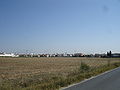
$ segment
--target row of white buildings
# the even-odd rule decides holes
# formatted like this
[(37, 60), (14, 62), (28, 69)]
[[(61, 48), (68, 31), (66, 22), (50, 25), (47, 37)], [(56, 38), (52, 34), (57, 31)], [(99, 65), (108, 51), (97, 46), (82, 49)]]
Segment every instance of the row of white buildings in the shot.
[(108, 51), (107, 54), (89, 54), (89, 55), (81, 53), (70, 54), (64, 53), (66, 54), (57, 54), (59, 53), (55, 54), (32, 54), (34, 53), (30, 54), (21, 54), (7, 53), (0, 53), (0, 57), (105, 57), (103, 58), (107, 57), (105, 58), (110, 57), (120, 57), (120, 53), (112, 53), (110, 50), (110, 54)]

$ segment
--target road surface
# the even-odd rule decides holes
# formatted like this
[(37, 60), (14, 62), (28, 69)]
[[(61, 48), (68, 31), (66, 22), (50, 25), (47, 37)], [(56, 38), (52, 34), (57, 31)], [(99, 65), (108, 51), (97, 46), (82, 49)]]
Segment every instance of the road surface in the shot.
[(79, 83), (70, 87), (69, 87), (62, 90), (120, 90), (120, 67), (111, 71), (100, 75), (94, 78), (81, 83)]

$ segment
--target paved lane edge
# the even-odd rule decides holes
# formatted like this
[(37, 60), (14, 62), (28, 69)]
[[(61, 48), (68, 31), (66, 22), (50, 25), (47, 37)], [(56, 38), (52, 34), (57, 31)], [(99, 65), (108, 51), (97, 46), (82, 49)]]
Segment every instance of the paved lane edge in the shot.
[(59, 90), (64, 90), (73, 86), (75, 86), (86, 82), (93, 79), (106, 74), (116, 70), (120, 68), (120, 67), (117, 67), (117, 68), (107, 71), (98, 75), (92, 77), (88, 79), (86, 79), (78, 83), (70, 85), (67, 87), (63, 87)]

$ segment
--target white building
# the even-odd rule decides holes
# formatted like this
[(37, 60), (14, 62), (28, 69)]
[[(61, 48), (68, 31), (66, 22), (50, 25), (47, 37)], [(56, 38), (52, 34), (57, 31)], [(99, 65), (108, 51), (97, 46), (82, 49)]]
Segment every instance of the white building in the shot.
[(16, 55), (12, 53), (6, 54), (8, 53), (0, 53), (0, 57), (19, 57), (19, 55)]

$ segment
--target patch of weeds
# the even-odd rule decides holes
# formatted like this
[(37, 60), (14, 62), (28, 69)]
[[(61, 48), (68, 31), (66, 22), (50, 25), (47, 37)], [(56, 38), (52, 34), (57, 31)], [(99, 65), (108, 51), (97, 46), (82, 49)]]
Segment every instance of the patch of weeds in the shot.
[(86, 72), (90, 70), (90, 66), (82, 62), (81, 61), (80, 70), (82, 72)]

